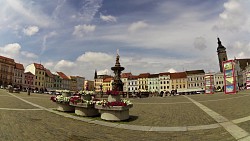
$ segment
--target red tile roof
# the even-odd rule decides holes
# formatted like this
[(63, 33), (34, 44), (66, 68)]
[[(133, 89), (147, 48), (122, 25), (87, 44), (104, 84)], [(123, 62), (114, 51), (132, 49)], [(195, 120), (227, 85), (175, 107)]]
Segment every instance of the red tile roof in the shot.
[(68, 80), (69, 78), (62, 72), (57, 72), (58, 75), (63, 79), (64, 79)]
[(33, 76), (35, 75), (30, 72), (26, 72), (23, 74), (27, 75), (31, 75)]
[(205, 74), (204, 70), (189, 70), (191, 71), (186, 71), (187, 75), (201, 74)]
[(0, 56), (0, 59), (3, 59), (14, 62), (14, 59), (5, 57), (4, 56)]
[(168, 75), (170, 75), (170, 72), (162, 72), (164, 73), (159, 73), (159, 76)]
[(138, 76), (133, 76), (133, 75), (128, 78), (130, 80), (134, 80), (138, 79)]
[(24, 68), (23, 64), (17, 63), (15, 63), (15, 69), (24, 70)]
[(132, 73), (122, 73), (121, 76), (121, 78), (129, 78), (127, 77), (132, 76)]
[(42, 64), (34, 63), (34, 65), (36, 69), (45, 70), (44, 66)]
[(159, 74), (150, 74), (149, 78), (155, 78), (159, 77)]
[(102, 81), (105, 82), (111, 82), (112, 79), (113, 81), (113, 78), (111, 76), (110, 78), (106, 78)]
[(49, 69), (45, 69), (46, 75), (52, 78), (54, 77), (50, 70)]
[(175, 73), (171, 73), (170, 76), (171, 79), (176, 79), (183, 78), (187, 78), (187, 76), (186, 72), (177, 72)]
[(140, 73), (138, 77), (141, 78), (148, 78), (150, 75), (150, 73), (142, 73), (141, 75)]

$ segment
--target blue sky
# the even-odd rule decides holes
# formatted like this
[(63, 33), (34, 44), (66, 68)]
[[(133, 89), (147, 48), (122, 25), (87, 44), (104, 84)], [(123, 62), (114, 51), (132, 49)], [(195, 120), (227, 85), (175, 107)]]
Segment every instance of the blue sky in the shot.
[(16, 62), (22, 63), (26, 66), (34, 62), (41, 63), (53, 72), (57, 71), (61, 71), (68, 75), (78, 75), (86, 77), (88, 79), (93, 79), (94, 71), (96, 68), (99, 73), (113, 74), (110, 69), (115, 63), (116, 50), (118, 49), (121, 57), (121, 65), (125, 67), (125, 72), (131, 72), (136, 75), (147, 72), (152, 73), (156, 73), (170, 71), (181, 71), (197, 69), (203, 69), (207, 72), (218, 72), (219, 68), (216, 50), (217, 46), (217, 37), (220, 37), (223, 45), (227, 48), (228, 58), (249, 58), (250, 48), (250, 44), (249, 33), (250, 29), (249, 12), (250, 1), (246, 0), (169, 0), (52, 0), (12, 0), (10, 1), (4, 0), (0, 2), (1, 7), (0, 12), (0, 55), (8, 57), (14, 58)]

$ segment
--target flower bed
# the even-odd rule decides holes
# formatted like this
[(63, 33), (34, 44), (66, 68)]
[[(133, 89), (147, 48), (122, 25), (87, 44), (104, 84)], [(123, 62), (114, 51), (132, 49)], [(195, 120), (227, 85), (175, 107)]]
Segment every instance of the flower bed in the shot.
[(70, 105), (75, 107), (75, 113), (76, 115), (85, 116), (95, 116), (99, 114), (98, 110), (94, 108), (95, 101), (91, 100), (86, 100), (81, 98), (81, 96), (77, 95), (76, 96), (72, 96), (70, 99)]
[(110, 94), (108, 98), (108, 100), (104, 100), (98, 101), (96, 102), (95, 107), (97, 110), (98, 108), (101, 115), (101, 119), (109, 121), (118, 121), (125, 120), (129, 118), (129, 109), (132, 108), (133, 104), (128, 100), (122, 99), (120, 99), (120, 95), (112, 95)]
[(60, 95), (56, 96), (52, 96), (51, 99), (53, 102), (57, 103), (58, 108), (57, 109), (58, 111), (71, 112), (75, 110), (73, 106), (69, 105), (70, 99), (70, 97), (67, 97)]

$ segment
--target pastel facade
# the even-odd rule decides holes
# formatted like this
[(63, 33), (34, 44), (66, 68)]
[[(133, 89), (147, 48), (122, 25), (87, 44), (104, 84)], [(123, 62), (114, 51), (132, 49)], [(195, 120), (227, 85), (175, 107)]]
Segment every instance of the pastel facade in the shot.
[(121, 76), (121, 80), (123, 83), (123, 92), (128, 92), (128, 79), (131, 75), (132, 77), (132, 73), (122, 73)]
[(30, 72), (25, 72), (24, 75), (24, 80), (23, 89), (27, 89), (25, 90), (30, 89), (35, 89), (34, 85), (35, 75), (34, 75)]
[(77, 88), (77, 81), (75, 76), (69, 76), (70, 82), (70, 86), (69, 90), (74, 91), (78, 91)]
[(50, 70), (46, 69), (45, 70), (45, 87), (46, 91), (56, 90), (54, 89), (54, 85), (55, 81), (54, 76), (51, 72)]
[(186, 72), (175, 72), (177, 73), (172, 73), (170, 74), (171, 84), (171, 90), (177, 90), (177, 92), (185, 92), (187, 89), (187, 76)]
[(14, 79), (13, 83), (14, 87), (21, 89), (22, 89), (23, 86), (22, 86), (24, 83), (24, 68), (23, 64), (17, 63), (15, 63), (14, 74)]
[(112, 86), (113, 78), (111, 77), (107, 77), (109, 78), (105, 78), (103, 81), (103, 85), (102, 83), (103, 87), (103, 92), (106, 92), (112, 90)]
[(14, 59), (9, 58), (1, 56), (0, 57), (0, 85), (3, 86), (11, 85), (13, 84), (14, 74), (15, 63)]
[(166, 91), (170, 92), (171, 91), (171, 87), (170, 74), (169, 72), (163, 72), (165, 73), (160, 73), (159, 76), (159, 92), (168, 92)]
[(31, 72), (34, 76), (35, 74), (34, 84), (35, 90), (40, 91), (44, 91), (45, 85), (45, 69), (43, 65), (42, 64), (34, 63), (29, 65), (25, 68), (25, 72)]
[(214, 82), (214, 86), (216, 90), (225, 90), (223, 89), (224, 87), (224, 73), (218, 72), (219, 73), (214, 73), (213, 75), (214, 79), (213, 77)]
[(186, 71), (187, 77), (187, 88), (191, 91), (203, 91), (205, 90), (204, 81), (205, 74), (204, 70), (189, 70), (191, 71)]
[(70, 90), (70, 85), (71, 81), (69, 77), (67, 76), (62, 72), (56, 72), (60, 77), (62, 81), (61, 84), (61, 89), (64, 90)]
[(74, 76), (76, 77), (76, 84), (77, 82), (76, 87), (77, 91), (80, 91), (84, 89), (85, 83), (84, 84), (85, 80), (85, 77), (78, 76)]
[(138, 76), (130, 76), (128, 79), (128, 92), (133, 93), (134, 92), (138, 92)]
[(150, 75), (150, 73), (141, 73), (143, 74), (139, 74), (138, 79), (138, 89), (139, 91), (144, 92), (148, 91), (148, 78)]
[(53, 73), (54, 79), (54, 89), (58, 90), (62, 90), (62, 83), (63, 79), (56, 73)]
[(151, 92), (159, 92), (160, 88), (159, 81), (159, 74), (150, 74), (149, 78), (148, 79), (148, 91)]

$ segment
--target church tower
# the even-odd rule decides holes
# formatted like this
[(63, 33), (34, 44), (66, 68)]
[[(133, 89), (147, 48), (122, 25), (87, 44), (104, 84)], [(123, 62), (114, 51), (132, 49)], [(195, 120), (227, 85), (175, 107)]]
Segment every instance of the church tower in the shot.
[(222, 64), (223, 66), (223, 61), (227, 61), (228, 60), (227, 57), (226, 49), (222, 44), (219, 38), (217, 38), (218, 42), (217, 53), (219, 61), (220, 71), (221, 72), (223, 72), (223, 67)]

